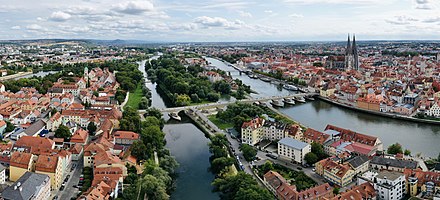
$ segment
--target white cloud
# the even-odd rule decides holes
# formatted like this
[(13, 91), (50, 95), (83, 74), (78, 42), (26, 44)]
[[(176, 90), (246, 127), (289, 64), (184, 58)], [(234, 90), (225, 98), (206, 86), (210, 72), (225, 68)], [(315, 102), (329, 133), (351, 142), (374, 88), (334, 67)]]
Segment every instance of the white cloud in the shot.
[(285, 3), (300, 4), (362, 4), (366, 5), (375, 3), (379, 3), (383, 1), (384, 0), (284, 0)]
[(26, 29), (33, 31), (43, 30), (43, 27), (37, 24), (32, 24), (27, 26), (26, 25)]
[(121, 3), (113, 6), (112, 10), (116, 11), (117, 12), (126, 14), (135, 15), (141, 14), (145, 12), (155, 11), (154, 10), (154, 6), (152, 2), (148, 1), (129, 1), (127, 2)]
[(248, 12), (242, 11), (238, 11), (240, 16), (243, 17), (252, 18), (252, 14)]
[(264, 13), (269, 13), (270, 14), (274, 12), (271, 10), (265, 10)]
[(14, 30), (20, 30), (22, 28), (19, 26), (12, 26), (11, 29)]
[(433, 9), (432, 8), (432, 6), (431, 3), (433, 3), (429, 0), (415, 0), (416, 4), (416, 9), (429, 10)]
[(303, 18), (305, 17), (301, 14), (299, 14), (293, 13), (295, 14), (290, 14), (289, 17), (294, 18)]
[(228, 21), (227, 19), (219, 17), (214, 17), (202, 16), (194, 19), (194, 23), (196, 23), (206, 27), (221, 27), (227, 29), (234, 30), (239, 29), (246, 26), (246, 24), (242, 21), (238, 20), (232, 21)]
[(411, 17), (410, 17), (402, 15), (400, 16), (395, 16), (394, 19), (386, 19), (385, 21), (388, 23), (398, 25), (407, 25), (411, 23), (412, 22), (418, 21), (419, 20)]
[(72, 16), (69, 14), (65, 12), (59, 11), (55, 11), (57, 12), (53, 12), (49, 18), (50, 20), (59, 22), (63, 22), (69, 20)]

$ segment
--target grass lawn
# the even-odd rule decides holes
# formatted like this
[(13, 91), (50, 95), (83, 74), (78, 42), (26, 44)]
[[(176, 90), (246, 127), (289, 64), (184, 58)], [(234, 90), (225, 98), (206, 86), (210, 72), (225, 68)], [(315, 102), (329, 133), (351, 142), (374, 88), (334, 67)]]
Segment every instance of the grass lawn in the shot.
[(217, 118), (216, 117), (215, 115), (211, 115), (207, 117), (209, 118), (208, 119), (217, 126), (221, 129), (225, 130), (225, 129), (234, 127), (234, 124), (232, 123), (224, 122), (221, 120)]
[(138, 84), (137, 88), (136, 89), (134, 93), (130, 92), (128, 101), (127, 102), (125, 106), (125, 107), (130, 106), (133, 108), (138, 109), (139, 103), (144, 96), (143, 96), (142, 91), (141, 84)]

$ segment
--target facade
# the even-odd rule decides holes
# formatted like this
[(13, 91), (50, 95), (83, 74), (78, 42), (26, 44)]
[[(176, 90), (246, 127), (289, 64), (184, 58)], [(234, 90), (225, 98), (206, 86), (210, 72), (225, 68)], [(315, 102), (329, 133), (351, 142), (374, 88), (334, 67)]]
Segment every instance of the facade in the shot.
[(139, 140), (139, 134), (135, 133), (131, 131), (116, 131), (113, 135), (114, 139), (114, 143), (116, 144), (123, 145), (130, 145), (134, 143), (132, 142)]
[(50, 178), (51, 185), (51, 189), (58, 189), (61, 185), (63, 176), (62, 169), (62, 164), (58, 157), (54, 156), (52, 156), (40, 155), (36, 161), (35, 170), (36, 173), (48, 175)]
[(301, 140), (303, 135), (301, 131), (301, 127), (297, 125), (289, 125), (279, 122), (275, 122), (267, 121), (262, 118), (255, 118), (248, 122), (244, 122), (241, 129), (242, 135), (241, 133), (242, 144), (248, 144), (252, 146), (264, 140), (274, 141), (283, 139), (284, 138), (289, 137), (297, 140)]
[(403, 173), (405, 169), (415, 169), (418, 167), (418, 163), (414, 161), (406, 160), (395, 159), (391, 158), (387, 158), (379, 156), (374, 156), (370, 162), (370, 166), (372, 169), (381, 170), (389, 170)]
[(440, 194), (440, 172), (423, 171), (419, 169), (406, 169), (405, 168), (404, 173), (406, 180), (405, 182), (407, 194), (410, 196), (416, 196), (420, 194), (418, 193), (422, 193), (424, 197), (428, 199), (434, 197), (435, 200), (435, 198), (439, 198)]
[(5, 184), (6, 180), (6, 167), (0, 164), (0, 184)]
[(282, 139), (278, 142), (278, 155), (282, 157), (298, 163), (304, 164), (305, 162), (304, 158), (307, 153), (311, 152), (311, 145), (307, 143), (296, 140), (292, 138), (287, 137)]
[(10, 164), (10, 170), (9, 177), (10, 181), (16, 181), (23, 175), (27, 172), (32, 171), (33, 167), (33, 163), (34, 157), (32, 154), (28, 153), (20, 152), (17, 151), (12, 154)]
[(50, 179), (47, 175), (34, 173), (30, 172), (27, 172), (17, 180), (14, 184), (7, 188), (1, 193), (0, 198), (7, 200), (45, 200), (49, 199), (51, 195), (50, 190)]
[(355, 39), (355, 37), (353, 34), (353, 41), (351, 44), (350, 39), (350, 35), (348, 35), (348, 39), (347, 44), (345, 55), (345, 69), (348, 70), (359, 70), (359, 59), (358, 52)]
[(403, 173), (384, 170), (385, 171), (374, 172), (370, 171), (363, 174), (362, 176), (358, 177), (358, 185), (368, 182), (372, 184), (377, 192), (377, 198), (380, 200), (388, 200), (392, 199), (395, 200), (399, 200), (404, 197), (406, 193), (405, 176)]
[(339, 159), (332, 157), (334, 158), (328, 158), (320, 161), (315, 164), (316, 173), (319, 175), (323, 176), (327, 181), (332, 183), (341, 187), (345, 187), (353, 181), (353, 177), (356, 175), (354, 170), (352, 169), (351, 168), (349, 164), (345, 164), (339, 163), (337, 160)]

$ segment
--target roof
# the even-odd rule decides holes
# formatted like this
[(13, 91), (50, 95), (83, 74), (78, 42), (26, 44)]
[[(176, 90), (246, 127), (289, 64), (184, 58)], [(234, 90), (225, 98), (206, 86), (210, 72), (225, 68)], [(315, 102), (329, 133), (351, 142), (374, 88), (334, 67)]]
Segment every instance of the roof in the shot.
[(46, 125), (44, 121), (40, 119), (40, 120), (37, 121), (30, 126), (24, 131), (27, 135), (32, 136), (36, 134), (37, 134), (37, 132), (44, 128), (45, 124)]
[(348, 163), (354, 168), (356, 168), (360, 166), (369, 161), (368, 157), (366, 156), (359, 156), (355, 157), (349, 160)]
[(7, 125), (5, 121), (4, 120), (0, 120), (0, 127), (6, 126)]
[(23, 152), (19, 152), (17, 151), (13, 153), (12, 154), (10, 161), (10, 166), (18, 167), (21, 168), (25, 168), (27, 169), (32, 157), (32, 154)]
[(372, 198), (376, 197), (376, 192), (374, 188), (369, 182), (366, 182), (360, 185), (356, 186), (354, 186), (351, 190), (347, 190), (347, 191), (332, 198), (330, 199), (333, 200), (355, 200), (374, 199)]
[(113, 134), (115, 138), (120, 139), (125, 139), (138, 140), (139, 138), (139, 134), (136, 133), (131, 131), (117, 131)]
[(385, 179), (385, 178), (389, 180), (393, 181), (404, 175), (403, 173), (393, 171), (383, 170), (381, 171), (380, 171), (376, 177), (377, 178), (381, 179)]
[(54, 156), (40, 155), (37, 160), (36, 162), (35, 169), (37, 171), (47, 172), (51, 173), (55, 173), (56, 171), (57, 166), (58, 162), (58, 157)]
[(303, 142), (299, 141), (292, 138), (291, 138), (287, 137), (289, 138), (284, 138), (279, 141), (279, 142), (277, 143), (282, 144), (295, 149), (301, 150), (308, 146), (310, 144)]
[(320, 144), (324, 144), (324, 142), (331, 136), (323, 133), (315, 130), (311, 128), (308, 128), (305, 132), (303, 136), (304, 137), (312, 141)]
[(15, 144), (14, 146), (21, 147), (26, 147), (31, 148), (32, 151), (39, 149), (52, 149), (54, 146), (54, 141), (48, 138), (38, 137), (26, 136), (22, 136), (24, 137), (19, 138)]
[(404, 160), (387, 158), (379, 156), (375, 156), (371, 161), (371, 164), (382, 165), (387, 165), (391, 167), (404, 168), (412, 169), (416, 169), (418, 165), (418, 163), (414, 161)]
[[(0, 197), (5, 198), (3, 199), (20, 200), (28, 200), (37, 193), (39, 193), (42, 188), (43, 187), (50, 182), (50, 177), (47, 175), (34, 173), (30, 172), (27, 172), (17, 180), (14, 184), (7, 188), (1, 193)], [(21, 186), (16, 189), (15, 189), (17, 185), (18, 186), (19, 182)]]

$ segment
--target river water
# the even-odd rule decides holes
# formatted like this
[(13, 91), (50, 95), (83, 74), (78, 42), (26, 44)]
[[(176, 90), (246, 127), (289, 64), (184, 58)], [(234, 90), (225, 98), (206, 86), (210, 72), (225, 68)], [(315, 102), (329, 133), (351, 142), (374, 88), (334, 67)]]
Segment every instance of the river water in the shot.
[[(171, 155), (174, 156), (180, 165), (178, 169), (178, 176), (176, 180), (176, 189), (172, 192), (171, 197), (172, 200), (194, 200), (198, 199), (209, 200), (218, 200), (219, 198), (217, 193), (212, 192), (211, 182), (215, 179), (214, 175), (208, 170), (210, 166), (209, 160), (210, 154), (208, 144), (209, 140), (205, 137), (203, 132), (197, 128), (194, 124), (191, 123), (183, 116), (183, 122), (177, 124), (172, 122), (165, 125), (163, 130), (166, 135), (165, 138), (167, 142), (166, 148), (170, 149)], [(152, 98), (152, 106), (160, 109), (169, 107), (170, 105), (160, 96), (160, 92), (156, 88), (156, 84), (147, 81), (146, 86), (151, 90)], [(139, 70), (143, 72), (146, 80), (147, 80), (147, 76), (144, 67), (146, 61), (144, 61), (139, 64)], [(169, 119), (168, 115), (163, 118)], [(154, 57), (151, 59), (156, 59), (159, 57)]]
[[(438, 155), (440, 151), (440, 126), (420, 123), (410, 122), (389, 118), (358, 112), (333, 105), (316, 99), (314, 102), (308, 102), (304, 104), (298, 104), (294, 106), (290, 106), (278, 109), (283, 113), (289, 116), (300, 123), (323, 132), (326, 124), (331, 124), (356, 131), (362, 133), (379, 137), (384, 144), (384, 148), (396, 142), (400, 143), (403, 147), (412, 151), (413, 155), (419, 152), (426, 156), (434, 157)], [(230, 71), (232, 76), (241, 80), (246, 84), (251, 86), (251, 88), (259, 93), (255, 97), (266, 96), (279, 96), (292, 93), (286, 90), (279, 91), (275, 85), (251, 78), (244, 74), (240, 76), (237, 70), (228, 66), (219, 60), (208, 58), (207, 60), (214, 66), (226, 71)]]

